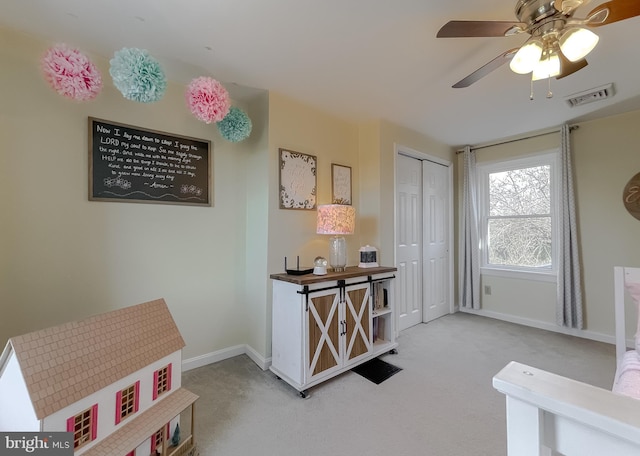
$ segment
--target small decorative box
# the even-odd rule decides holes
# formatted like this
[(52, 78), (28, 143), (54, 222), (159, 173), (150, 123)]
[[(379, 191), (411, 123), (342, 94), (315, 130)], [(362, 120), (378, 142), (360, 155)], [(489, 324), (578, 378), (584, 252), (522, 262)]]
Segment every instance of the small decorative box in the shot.
[(360, 262), (358, 266), (359, 268), (363, 268), (378, 267), (377, 256), (377, 248), (367, 245), (359, 249), (360, 258)]

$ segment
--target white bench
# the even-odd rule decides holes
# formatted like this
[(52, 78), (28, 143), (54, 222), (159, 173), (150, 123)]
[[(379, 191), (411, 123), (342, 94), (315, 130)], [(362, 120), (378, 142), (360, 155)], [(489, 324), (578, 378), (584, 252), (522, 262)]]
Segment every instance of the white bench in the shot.
[[(511, 362), (492, 379), (494, 388), (506, 395), (507, 415), (507, 447), (509, 456), (529, 456), (554, 455), (577, 456), (640, 456), (640, 400), (626, 396), (624, 391), (614, 392), (583, 383), (515, 362)], [(614, 391), (624, 381), (633, 387), (634, 378), (640, 379), (640, 372), (630, 368), (625, 371), (625, 360), (638, 355), (634, 350), (627, 355), (627, 341), (625, 327), (625, 283), (631, 281), (640, 282), (640, 268), (628, 268), (616, 267), (614, 272), (615, 280), (616, 348), (617, 367), (614, 383)]]

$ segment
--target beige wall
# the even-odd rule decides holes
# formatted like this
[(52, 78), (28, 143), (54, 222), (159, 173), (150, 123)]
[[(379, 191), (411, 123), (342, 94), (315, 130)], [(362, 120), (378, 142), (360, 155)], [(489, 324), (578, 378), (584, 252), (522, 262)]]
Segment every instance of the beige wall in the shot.
[(413, 131), (384, 120), (362, 123), (359, 127), (361, 175), (360, 193), (363, 223), (363, 243), (373, 245), (379, 249), (380, 261), (386, 265), (395, 265), (395, 162), (397, 148), (409, 149), (454, 163), (455, 154), (452, 148)]
[[(358, 139), (356, 125), (298, 102), (283, 95), (271, 92), (269, 98), (269, 125), (270, 173), (271, 178), (269, 194), (269, 262), (268, 267), (270, 272), (282, 272), (284, 268), (284, 259), (285, 255), (295, 266), (295, 259), (299, 254), (301, 266), (311, 266), (316, 256), (320, 255), (328, 258), (328, 237), (316, 234), (316, 211), (279, 209), (279, 172), (278, 167), (279, 147), (317, 157), (317, 204), (331, 204), (331, 162), (352, 167), (352, 188), (357, 189), (359, 184), (358, 149)], [(358, 191), (353, 191), (353, 205), (356, 209), (356, 226), (354, 235), (347, 236), (348, 265), (352, 265), (356, 262), (359, 246), (359, 200)]]
[[(358, 125), (310, 107), (277, 93), (269, 93), (269, 131), (270, 177), (268, 231), (268, 273), (282, 272), (284, 255), (292, 262), (299, 254), (301, 265), (311, 265), (317, 255), (328, 257), (328, 241), (326, 236), (316, 235), (316, 211), (287, 210), (279, 209), (278, 190), (279, 182), (278, 149), (283, 148), (317, 156), (317, 204), (331, 203), (331, 162), (352, 167), (353, 204), (356, 209), (356, 229), (354, 235), (347, 237), (348, 255), (348, 265), (357, 265), (359, 258), (358, 250), (362, 245), (369, 244), (380, 248), (382, 265), (394, 265), (393, 248), (395, 165), (395, 144), (401, 144), (416, 150), (453, 161), (453, 154), (450, 148), (414, 132), (385, 121), (374, 121)], [(265, 335), (265, 352), (270, 355), (270, 318), (271, 298), (268, 290), (268, 304), (263, 307), (265, 324), (256, 321), (251, 330)], [(385, 244), (382, 236), (383, 232), (388, 240)]]
[[(8, 30), (0, 30), (0, 51), (4, 58), (0, 81), (0, 206), (2, 213), (0, 220), (0, 344), (13, 335), (164, 296), (187, 343), (185, 359), (247, 344), (259, 357), (270, 357), (271, 273), (282, 271), (284, 255), (309, 267), (316, 255), (328, 256), (327, 237), (315, 234), (316, 212), (278, 209), (278, 148), (282, 147), (317, 156), (318, 204), (331, 202), (331, 162), (353, 167), (353, 203), (357, 211), (356, 234), (347, 238), (349, 264), (357, 264), (359, 246), (369, 244), (379, 247), (381, 264), (393, 265), (394, 237), (395, 152), (398, 145), (454, 162), (452, 148), (381, 119), (358, 125), (273, 92), (242, 103), (255, 124), (251, 138), (236, 145), (222, 140), (214, 127), (198, 121), (185, 108), (182, 85), (170, 83), (163, 101), (146, 105), (125, 100), (110, 82), (107, 59), (92, 55), (103, 74), (106, 86), (96, 101), (75, 104), (48, 89), (38, 70), (39, 58), (49, 44)], [(638, 265), (640, 249), (634, 239), (640, 222), (626, 213), (621, 202), (622, 187), (640, 168), (636, 149), (640, 112), (586, 123), (572, 134), (584, 269), (587, 330), (597, 334), (613, 334), (611, 269), (615, 264)], [(87, 120), (90, 116), (212, 141), (214, 206), (210, 208), (169, 205), (91, 202), (87, 198)], [(483, 303), (487, 310), (510, 317), (553, 324), (555, 287), (547, 283), (485, 278), (492, 287), (492, 296)], [(487, 160), (557, 144), (557, 134), (541, 139), (479, 152), (479, 160)]]
[(381, 237), (380, 242), (382, 259), (386, 257), (386, 261), (390, 263), (395, 261), (395, 221), (393, 215), (395, 211), (395, 147), (401, 147), (446, 160), (453, 163), (455, 156), (451, 147), (438, 142), (405, 128), (383, 120), (381, 124), (381, 133), (380, 137), (381, 151), (380, 191), (381, 198), (380, 214), (385, 214), (381, 218), (380, 227)]
[(246, 310), (244, 317), (244, 332), (248, 346), (257, 352), (258, 356), (264, 357), (270, 346), (264, 329), (267, 324), (267, 298), (270, 294), (267, 274), (268, 246), (269, 192), (265, 192), (265, 188), (269, 188), (270, 175), (268, 171), (271, 159), (268, 141), (268, 128), (269, 106), (268, 94), (265, 94), (251, 104), (254, 126), (257, 119), (263, 124), (252, 132), (251, 138), (254, 143), (252, 149), (245, 154), (244, 183), (246, 187), (246, 205), (240, 204), (234, 214), (239, 218), (246, 217), (246, 232), (245, 245), (238, 248), (244, 259), (245, 274), (238, 274), (237, 279), (243, 282), (239, 290), (239, 301), (243, 303)]
[[(279, 148), (317, 156), (317, 204), (331, 204), (331, 164), (335, 163), (352, 167), (353, 205), (356, 209), (356, 221), (355, 234), (346, 236), (348, 265), (357, 264), (360, 244), (360, 226), (358, 186), (359, 179), (357, 130), (354, 124), (291, 99), (281, 94), (270, 92), (269, 97), (269, 159), (265, 166), (269, 173), (269, 185), (261, 190), (269, 201), (268, 221), (265, 225), (269, 232), (267, 250), (267, 268), (263, 276), (284, 271), (284, 256), (288, 258), (288, 266), (295, 266), (296, 256), (300, 256), (300, 267), (311, 267), (316, 256), (329, 257), (328, 236), (316, 235), (316, 210), (279, 209)], [(251, 330), (260, 334), (263, 341), (262, 349), (269, 357), (271, 353), (271, 286), (270, 281), (267, 285), (267, 298), (261, 310), (263, 321), (255, 323)]]
[[(315, 233), (316, 212), (278, 209), (278, 147), (282, 147), (318, 156), (318, 204), (331, 202), (331, 162), (353, 167), (353, 204), (358, 207), (358, 131), (355, 125), (277, 94), (262, 95), (243, 105), (254, 122), (251, 138), (236, 145), (222, 140), (215, 127), (198, 121), (186, 110), (182, 85), (171, 83), (162, 101), (148, 105), (126, 101), (110, 82), (107, 59), (91, 55), (104, 76), (104, 91), (91, 103), (74, 103), (49, 90), (38, 71), (39, 57), (49, 44), (9, 30), (1, 30), (0, 50), (5, 57), (1, 78), (0, 97), (3, 101), (0, 131), (3, 140), (0, 183), (2, 194), (2, 256), (0, 340), (17, 334), (164, 296), (188, 345), (183, 356), (190, 358), (245, 344), (260, 357), (270, 355), (270, 273), (282, 271), (285, 254), (293, 262), (298, 254), (303, 266), (311, 265), (316, 255), (328, 256), (328, 239)], [(89, 116), (212, 141), (214, 207), (208, 208), (166, 205), (88, 202), (87, 120)], [(357, 224), (356, 233), (348, 238), (349, 264), (356, 264), (360, 244)]]
[[(381, 201), (380, 186), (382, 172), (381, 167), (380, 121), (371, 121), (360, 125), (358, 130), (359, 142), (360, 183), (359, 187), (360, 203), (359, 219), (363, 245), (370, 245), (380, 248), (380, 227), (379, 218)], [(392, 264), (389, 259), (381, 256), (379, 260), (386, 265)]]
[[(0, 219), (0, 345), (10, 336), (161, 297), (165, 298), (187, 343), (184, 356), (189, 358), (247, 342), (246, 308), (238, 292), (238, 282), (244, 285), (246, 220), (246, 161), (265, 133), (264, 113), (250, 114), (256, 125), (251, 139), (237, 145), (221, 140), (215, 126), (202, 123), (189, 113), (184, 101), (184, 86), (170, 83), (164, 98), (157, 103), (143, 104), (125, 100), (110, 82), (107, 59), (91, 54), (103, 75), (104, 89), (95, 101), (78, 103), (63, 98), (46, 85), (39, 71), (39, 58), (50, 44), (0, 28), (0, 54), (3, 58), (0, 80), (0, 206), (2, 215)], [(88, 169), (87, 116), (95, 117), (171, 133), (210, 140), (212, 145), (214, 207), (208, 207), (88, 201)]]
[(631, 216), (623, 206), (622, 195), (625, 185), (640, 169), (640, 154), (637, 147), (640, 142), (640, 110), (631, 113), (580, 124), (580, 128), (572, 134), (576, 178), (577, 206), (585, 287), (586, 321), (587, 327), (594, 332), (609, 334), (614, 333), (613, 296), (613, 266), (640, 266), (640, 221)]
[[(625, 210), (622, 201), (622, 192), (626, 184), (640, 169), (640, 157), (636, 145), (640, 139), (640, 132), (637, 126), (640, 122), (640, 110), (622, 115), (579, 124), (579, 128), (571, 132), (578, 222), (579, 240), (582, 255), (585, 313), (585, 336), (609, 341), (614, 332), (613, 295), (613, 267), (617, 265), (640, 266), (640, 245), (637, 241), (640, 223)], [(555, 328), (556, 284), (490, 276), (482, 276), (482, 284), (491, 286), (491, 296), (481, 293), (483, 311), (494, 313), (504, 318), (550, 328)], [(476, 154), (478, 163), (516, 156), (559, 147), (559, 133), (478, 150)], [(461, 160), (458, 160), (458, 175), (459, 179)]]
[[(38, 70), (39, 57), (49, 44), (9, 30), (2, 30), (1, 49), (5, 57), (0, 88), (3, 148), (0, 156), (2, 203), (2, 270), (0, 340), (17, 334), (164, 296), (187, 342), (184, 358), (195, 358), (244, 344), (259, 358), (270, 357), (271, 273), (282, 271), (284, 255), (293, 263), (299, 254), (302, 266), (311, 266), (316, 255), (328, 256), (328, 238), (316, 234), (316, 211), (280, 210), (278, 196), (278, 149), (282, 147), (317, 156), (317, 204), (331, 203), (331, 162), (352, 167), (353, 204), (357, 209), (356, 232), (348, 238), (348, 264), (358, 264), (358, 248), (365, 243), (381, 246), (381, 233), (393, 233), (393, 217), (380, 217), (380, 210), (393, 212), (394, 146), (396, 142), (430, 154), (442, 155), (446, 148), (410, 131), (380, 120), (363, 127), (273, 92), (242, 104), (254, 122), (251, 138), (236, 145), (222, 140), (215, 127), (198, 121), (185, 109), (182, 84), (170, 83), (163, 101), (146, 105), (125, 100), (110, 82), (107, 58), (90, 54), (104, 75), (105, 87), (97, 100), (86, 103), (74, 103), (54, 93), (45, 84)], [(146, 204), (90, 202), (87, 195), (87, 120), (89, 116), (212, 141), (214, 208)], [(392, 245), (382, 262), (392, 264)]]

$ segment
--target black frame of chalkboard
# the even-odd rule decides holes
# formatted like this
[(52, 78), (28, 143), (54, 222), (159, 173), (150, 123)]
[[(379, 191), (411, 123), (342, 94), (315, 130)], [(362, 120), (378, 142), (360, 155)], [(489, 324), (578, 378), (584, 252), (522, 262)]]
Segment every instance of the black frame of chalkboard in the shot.
[[(92, 117), (88, 117), (88, 179), (88, 200), (93, 201), (162, 204), (198, 206), (212, 206), (212, 170), (213, 166), (212, 159), (212, 149), (210, 140), (202, 139), (155, 130), (127, 124)], [(95, 193), (94, 180), (102, 178), (98, 175), (98, 166), (94, 166), (94, 154), (104, 153), (96, 149), (94, 141), (95, 122), (130, 132), (133, 130), (153, 136), (160, 136), (176, 142), (185, 141), (192, 143), (199, 143), (198, 151), (204, 158), (203, 149), (206, 148), (207, 173), (205, 189), (197, 188), (197, 193), (186, 197), (181, 197), (167, 189), (160, 198), (136, 189), (125, 195), (119, 195), (114, 193), (97, 195)], [(132, 197), (135, 192), (140, 197)], [(201, 198), (205, 201), (196, 201)]]

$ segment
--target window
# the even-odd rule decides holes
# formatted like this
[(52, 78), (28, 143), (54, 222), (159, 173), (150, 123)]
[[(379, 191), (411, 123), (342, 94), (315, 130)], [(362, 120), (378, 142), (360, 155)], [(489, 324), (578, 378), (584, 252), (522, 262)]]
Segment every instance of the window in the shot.
[(151, 436), (151, 451), (152, 453), (156, 452), (160, 453), (162, 452), (163, 444), (165, 440), (165, 436), (169, 436), (169, 423), (168, 423)]
[(116, 393), (116, 424), (119, 424), (122, 420), (138, 411), (139, 405), (139, 393), (140, 383), (139, 381), (134, 384)]
[(479, 176), (479, 206), (482, 268), (487, 269), (554, 274), (556, 270), (557, 230), (557, 193), (555, 189), (557, 180), (558, 160), (558, 153), (547, 153), (521, 159), (497, 162), (478, 166)]
[(160, 430), (156, 432), (152, 438), (152, 451), (154, 451), (158, 449), (162, 449), (162, 445), (164, 441), (164, 431), (165, 430), (161, 429)]
[(163, 393), (171, 389), (171, 369), (172, 365), (170, 364), (154, 372), (154, 381), (153, 398), (154, 400)]
[(74, 432), (74, 449), (77, 449), (96, 439), (97, 427), (97, 413), (98, 407), (97, 404), (90, 408), (67, 420), (67, 432)]

